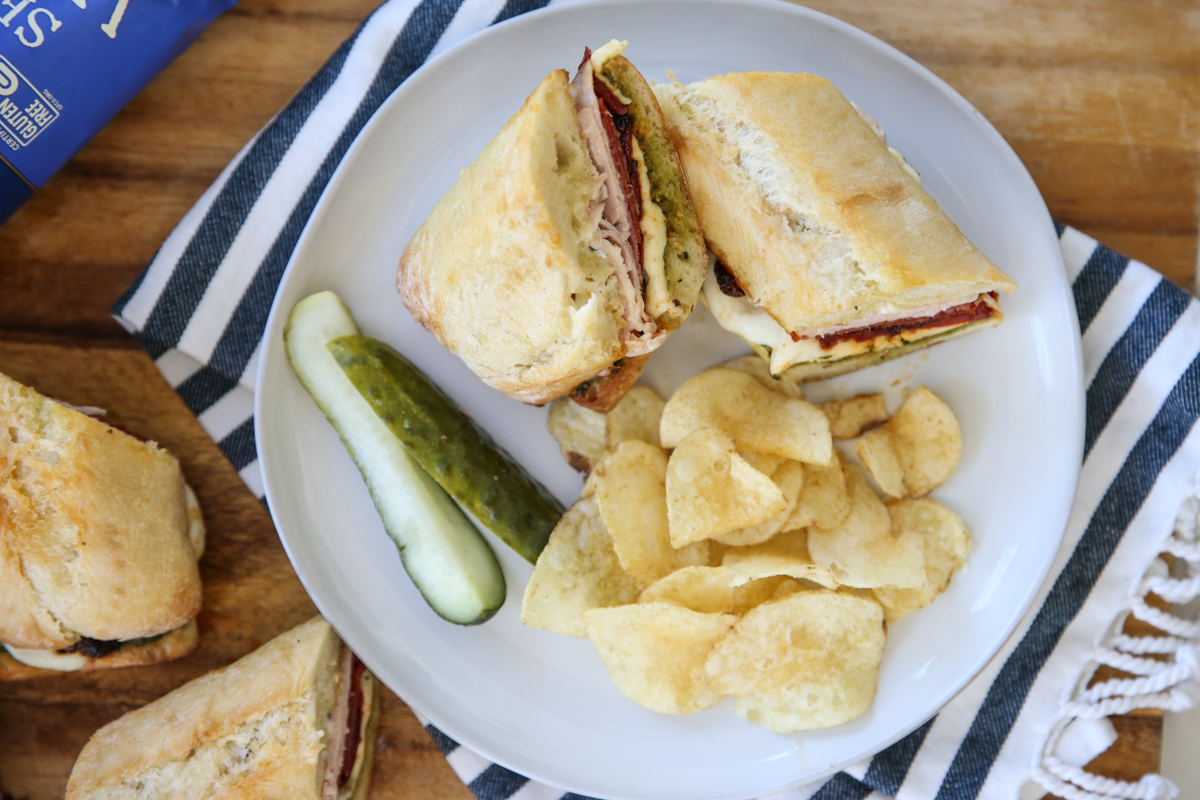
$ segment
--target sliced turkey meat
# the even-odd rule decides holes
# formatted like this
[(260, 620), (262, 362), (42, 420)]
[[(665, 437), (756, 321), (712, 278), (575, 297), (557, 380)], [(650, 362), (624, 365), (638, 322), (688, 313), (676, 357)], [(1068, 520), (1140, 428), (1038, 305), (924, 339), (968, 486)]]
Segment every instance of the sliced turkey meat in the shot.
[(665, 339), (667, 331), (661, 331), (645, 309), (642, 257), (640, 175), (632, 163), (632, 121), (618, 97), (594, 72), (590, 51), (585, 51), (585, 56), (571, 87), (579, 123), (593, 163), (600, 176), (589, 206), (589, 218), (593, 226), (588, 246), (603, 254), (612, 265), (624, 312), (622, 336), (628, 356), (646, 355), (657, 348)]

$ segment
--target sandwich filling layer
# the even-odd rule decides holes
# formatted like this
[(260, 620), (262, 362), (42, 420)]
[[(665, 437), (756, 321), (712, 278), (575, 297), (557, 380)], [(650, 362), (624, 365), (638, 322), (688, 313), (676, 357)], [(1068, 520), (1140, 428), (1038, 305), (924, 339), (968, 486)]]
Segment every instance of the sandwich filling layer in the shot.
[(368, 727), (374, 702), (374, 683), (364, 664), (343, 644), (339, 662), (339, 694), (331, 715), (331, 723), (326, 750), (325, 770), (322, 783), (322, 800), (346, 800), (352, 796), (363, 771), (365, 758), (368, 747)]
[(772, 374), (778, 375), (792, 365), (817, 362), (833, 363), (872, 352), (922, 342), (931, 343), (969, 325), (1000, 321), (1002, 317), (995, 293), (985, 293), (966, 303), (935, 306), (885, 320), (855, 327), (844, 326), (822, 335), (805, 335), (787, 331), (763, 309), (754, 305), (737, 284), (736, 279), (713, 258), (713, 265), (706, 277), (703, 292), (707, 304), (720, 325), (739, 336), (768, 356)]
[[(619, 54), (621, 47), (606, 46), (594, 56), (588, 49), (570, 87), (580, 126), (590, 156), (599, 177), (587, 211), (591, 231), (588, 246), (602, 255), (612, 266), (623, 311), (622, 341), (629, 356), (646, 355), (661, 345), (667, 334), (646, 311), (647, 290), (645, 245), (647, 240), (658, 256), (659, 274), (662, 263), (661, 251), (665, 244), (665, 217), (649, 198), (643, 158), (633, 130), (633, 119), (625, 102), (597, 72), (597, 59)], [(660, 219), (663, 230), (660, 236), (656, 224)], [(644, 235), (648, 227), (651, 237)], [(665, 284), (665, 278), (656, 282)]]

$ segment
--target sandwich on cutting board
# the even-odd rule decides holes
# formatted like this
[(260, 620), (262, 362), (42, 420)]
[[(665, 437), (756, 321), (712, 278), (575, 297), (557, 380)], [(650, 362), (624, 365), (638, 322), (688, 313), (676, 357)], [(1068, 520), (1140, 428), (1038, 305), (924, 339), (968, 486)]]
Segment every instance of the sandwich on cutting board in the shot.
[(197, 561), (204, 549), (204, 523), (192, 490), (185, 484), (178, 461), (154, 442), (142, 441), (97, 418), (52, 400), (0, 373), (0, 680), (42, 676), (49, 670), (75, 671), (153, 663), (181, 657), (195, 649), (198, 639), (194, 618), (201, 607), (201, 585)]
[(67, 785), (66, 800), (134, 798), (223, 798), (227, 800), (360, 800), (366, 795), (374, 746), (377, 700), (376, 681), (322, 618), (317, 617), (281, 635), (229, 666), (213, 671), (104, 726), (91, 737), (75, 763)]
[(398, 287), (411, 314), (489, 385), (523, 402), (542, 404), (570, 393), (582, 405), (601, 411), (610, 410), (638, 377), (645, 359), (687, 318), (698, 299), (706, 267), (704, 243), (678, 160), (652, 90), (623, 54), (625, 43), (614, 41), (585, 57), (573, 82), (562, 69), (549, 74), (473, 163), (463, 171), (408, 244), (399, 264)]
[(675, 82), (654, 87), (680, 157), (708, 246), (718, 259), (706, 278), (703, 295), (719, 324), (745, 338), (770, 363), (770, 372), (798, 381), (835, 376), (1001, 322), (998, 293), (1010, 294), (1018, 287), (969, 241), (921, 186), (917, 175), (885, 141), (877, 123), (857, 110), (828, 80), (809, 74), (753, 72), (728, 74), (686, 85)]

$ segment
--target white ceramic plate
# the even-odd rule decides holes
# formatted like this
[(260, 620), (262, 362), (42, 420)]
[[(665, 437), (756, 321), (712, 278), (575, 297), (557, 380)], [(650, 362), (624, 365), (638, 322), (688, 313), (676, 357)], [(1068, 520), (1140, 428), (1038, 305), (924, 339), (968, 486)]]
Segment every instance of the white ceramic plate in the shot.
[[(515, 771), (581, 794), (608, 798), (693, 800), (756, 797), (822, 776), (889, 745), (930, 717), (981, 668), (1019, 619), (1048, 569), (1067, 518), (1080, 462), (1083, 418), (1080, 351), (1073, 304), (1047, 210), (1033, 182), (1010, 148), (979, 113), (935, 76), (897, 51), (848, 25), (800, 7), (766, 2), (611, 0), (557, 7), (497, 26), (437, 58), (414, 75), (387, 101), (363, 131), (323, 195), (284, 277), (267, 330), (257, 382), (256, 435), (271, 509), (292, 563), (319, 608), (382, 681), (452, 737)], [(967, 567), (935, 604), (890, 628), (874, 704), (860, 719), (833, 730), (784, 737), (738, 719), (729, 701), (699, 714), (673, 718), (642, 709), (616, 691), (589, 642), (521, 627), (518, 610), (531, 567), (489, 535), (508, 580), (508, 601), (497, 617), (480, 627), (458, 628), (434, 617), (408, 580), (349, 456), (289, 369), (280, 336), (287, 314), (299, 298), (329, 288), (343, 296), (366, 333), (391, 343), (413, 360), (563, 502), (572, 503), (582, 485), (545, 429), (546, 411), (507, 399), (484, 385), (410, 318), (393, 287), (398, 254), (430, 209), (547, 72), (577, 65), (584, 45), (597, 47), (612, 38), (630, 39), (627, 54), (649, 79), (663, 80), (669, 68), (684, 82), (735, 70), (808, 71), (826, 76), (885, 125), (891, 141), (919, 171), (928, 190), (982, 251), (1022, 285), (1004, 304), (1006, 321), (998, 328), (809, 389), (814, 400), (866, 390), (898, 391), (924, 382), (952, 406), (962, 425), (965, 451), (956, 474), (933, 496), (963, 516), (975, 540)], [(665, 396), (699, 369), (748, 350), (739, 339), (718, 329), (702, 308), (650, 361), (644, 380)]]

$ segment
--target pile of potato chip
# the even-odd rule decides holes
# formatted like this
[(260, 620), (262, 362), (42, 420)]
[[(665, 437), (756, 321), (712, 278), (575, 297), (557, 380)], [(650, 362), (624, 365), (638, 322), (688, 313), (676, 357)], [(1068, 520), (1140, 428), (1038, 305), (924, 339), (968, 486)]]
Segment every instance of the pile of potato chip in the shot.
[[(840, 726), (864, 713), (874, 696), (887, 626), (936, 599), (968, 556), (969, 536), (959, 517), (934, 501), (920, 498), (950, 477), (962, 453), (959, 426), (951, 410), (927, 388), (917, 388), (890, 419), (882, 395), (865, 395), (815, 406), (807, 402), (798, 386), (772, 378), (760, 357), (748, 355), (691, 377), (665, 404), (651, 389), (636, 385), (607, 416), (563, 400), (551, 407), (548, 425), (569, 464), (589, 474), (582, 495), (559, 522), (536, 566), (523, 598), (522, 621), (529, 626), (592, 640), (617, 688), (642, 706), (664, 713), (692, 713), (732, 696), (739, 716), (782, 733)], [(857, 438), (856, 455), (890, 499), (880, 500), (859, 467), (840, 455), (832, 440)]]

